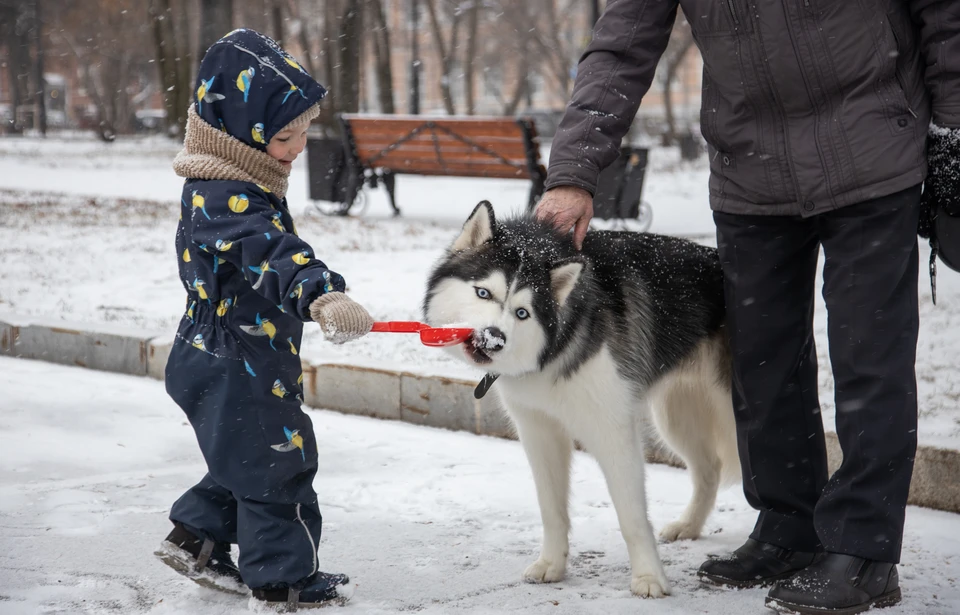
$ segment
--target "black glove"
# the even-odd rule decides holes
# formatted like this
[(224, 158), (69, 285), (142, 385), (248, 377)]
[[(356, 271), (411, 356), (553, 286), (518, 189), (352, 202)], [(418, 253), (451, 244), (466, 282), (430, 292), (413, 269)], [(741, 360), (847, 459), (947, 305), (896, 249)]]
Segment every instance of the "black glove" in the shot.
[(937, 216), (943, 213), (952, 216), (960, 216), (960, 129), (944, 128), (931, 124), (928, 137), (928, 172), (920, 202), (921, 208), (918, 234), (922, 237), (928, 239), (934, 238), (934, 222)]
[[(929, 240), (931, 251), (929, 266), (932, 300), (936, 305), (936, 263), (938, 256), (950, 267), (956, 269), (960, 256), (958, 252), (959, 246), (955, 245), (956, 226), (960, 221), (960, 130), (931, 125), (928, 136), (928, 175), (925, 181), (920, 203), (920, 218), (918, 228), (918, 235)], [(945, 233), (946, 237), (938, 237)], [(942, 239), (948, 242), (943, 244)]]

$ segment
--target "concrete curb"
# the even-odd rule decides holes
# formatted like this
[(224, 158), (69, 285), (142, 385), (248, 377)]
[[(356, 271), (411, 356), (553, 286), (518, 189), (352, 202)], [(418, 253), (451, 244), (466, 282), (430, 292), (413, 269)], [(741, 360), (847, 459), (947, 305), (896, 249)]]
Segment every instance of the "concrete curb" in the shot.
[(132, 328), (106, 325), (95, 326), (64, 321), (39, 320), (0, 314), (0, 355), (33, 359), (106, 371), (144, 376), (150, 372), (150, 342), (157, 337), (158, 333), (141, 331)]
[[(496, 394), (489, 394), (479, 401), (472, 396), (476, 382), (463, 379), (421, 375), (411, 372), (353, 366), (348, 364), (311, 364), (303, 361), (305, 404), (342, 412), (503, 438), (517, 439), (511, 423), (498, 406)], [(163, 380), (165, 365), (172, 343), (167, 335), (118, 326), (82, 324), (43, 320), (0, 314), (0, 356), (26, 358)], [(960, 451), (920, 445), (916, 457), (908, 504), (960, 514)], [(648, 461), (682, 467), (682, 462), (652, 437), (647, 443)], [(826, 438), (830, 471), (835, 471), (843, 458), (836, 433), (828, 432)]]

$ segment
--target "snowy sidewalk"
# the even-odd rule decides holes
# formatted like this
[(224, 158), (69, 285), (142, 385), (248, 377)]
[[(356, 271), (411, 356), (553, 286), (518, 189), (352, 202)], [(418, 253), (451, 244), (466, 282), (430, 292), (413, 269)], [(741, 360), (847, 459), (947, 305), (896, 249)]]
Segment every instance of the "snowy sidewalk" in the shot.
[[(766, 614), (762, 590), (724, 591), (702, 587), (693, 575), (704, 555), (737, 547), (754, 519), (737, 486), (723, 492), (702, 540), (660, 546), (675, 593), (662, 601), (643, 601), (630, 595), (627, 556), (603, 480), (593, 459), (577, 453), (573, 480), (571, 558), (567, 579), (557, 585), (537, 586), (520, 582), (520, 571), (537, 556), (540, 522), (531, 476), (520, 445), (516, 442), (311, 410), (320, 445), (320, 473), (315, 483), (325, 521), (320, 553), (323, 569), (347, 572), (358, 587), (353, 602), (339, 613), (629, 613)], [(0, 581), (0, 614), (75, 613), (226, 614), (246, 611), (246, 601), (199, 588), (158, 563), (150, 553), (170, 527), (166, 517), (170, 504), (205, 471), (192, 431), (157, 381), (0, 357)], [(901, 576), (905, 602), (883, 615), (960, 613), (960, 516), (911, 507), (908, 512)], [(655, 530), (679, 514), (690, 492), (685, 471), (650, 465), (648, 491)]]
[[(180, 145), (161, 138), (122, 138), (109, 145), (88, 139), (0, 138), (0, 261), (14, 264), (0, 270), (0, 312), (86, 323), (113, 323), (172, 334), (184, 310), (185, 293), (178, 277), (173, 241), (181, 208), (178, 199), (183, 180), (174, 174), (170, 163)], [(417, 320), (428, 273), (480, 198), (491, 200), (499, 217), (524, 206), (529, 186), (524, 181), (403, 176), (396, 187), (404, 216), (392, 218), (383, 188), (369, 192), (370, 207), (358, 217), (340, 218), (323, 217), (308, 211), (306, 157), (302, 155), (295, 163), (288, 197), (301, 233), (328, 265), (346, 277), (350, 294), (380, 320)], [(960, 341), (960, 276), (941, 265), (938, 281), (938, 306), (932, 305), (926, 266), (930, 249), (922, 242), (919, 292), (921, 324), (917, 360), (920, 444), (960, 452), (960, 377), (956, 356)], [(676, 149), (652, 148), (643, 196), (655, 207), (652, 231), (698, 237), (703, 243), (713, 244), (714, 226), (707, 196), (708, 165), (706, 159), (681, 164)], [(318, 327), (306, 327), (301, 356), (314, 364), (333, 363), (478, 380), (483, 373), (436, 351), (427, 351), (405, 336), (370, 336), (343, 347), (324, 343)], [(832, 431), (835, 413), (826, 328), (827, 317), (818, 273), (814, 323), (820, 373), (820, 398), (825, 427)], [(543, 158), (549, 160), (549, 147), (543, 146)]]

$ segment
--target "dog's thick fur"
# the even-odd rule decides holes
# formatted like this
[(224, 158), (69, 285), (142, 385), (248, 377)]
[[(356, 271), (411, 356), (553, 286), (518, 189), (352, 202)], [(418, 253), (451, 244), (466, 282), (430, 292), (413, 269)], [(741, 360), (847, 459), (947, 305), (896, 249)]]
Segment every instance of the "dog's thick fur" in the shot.
[(516, 428), (533, 472), (543, 524), (541, 556), (523, 572), (527, 580), (552, 583), (564, 577), (568, 554), (568, 503), (570, 466), (574, 440), (597, 459), (605, 477), (632, 563), (631, 591), (642, 596), (658, 597), (670, 592), (647, 513), (644, 476), (643, 428), (651, 422), (660, 436), (684, 461), (693, 479), (694, 494), (682, 517), (662, 529), (660, 536), (667, 541), (698, 538), (713, 507), (719, 486), (739, 480), (740, 472), (730, 388), (730, 351), (724, 327), (723, 281), (716, 250), (676, 238), (645, 233), (590, 231), (578, 253), (569, 238), (528, 217), (496, 222), (491, 204), (481, 201), (430, 276), (423, 307), (425, 320), (432, 325), (455, 324), (475, 328), (472, 340), (450, 349), (457, 357), (500, 376), (493, 386)]

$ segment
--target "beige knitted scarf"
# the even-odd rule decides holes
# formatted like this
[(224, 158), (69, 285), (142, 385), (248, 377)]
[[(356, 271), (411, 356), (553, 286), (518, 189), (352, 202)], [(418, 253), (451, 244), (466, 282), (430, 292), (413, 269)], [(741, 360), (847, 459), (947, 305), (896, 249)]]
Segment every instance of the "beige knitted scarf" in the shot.
[(225, 132), (210, 125), (198, 115), (192, 103), (189, 107), (184, 147), (174, 158), (173, 167), (177, 175), (182, 177), (209, 180), (231, 180), (255, 183), (266, 187), (280, 198), (285, 198), (290, 170), (268, 154), (249, 146)]

